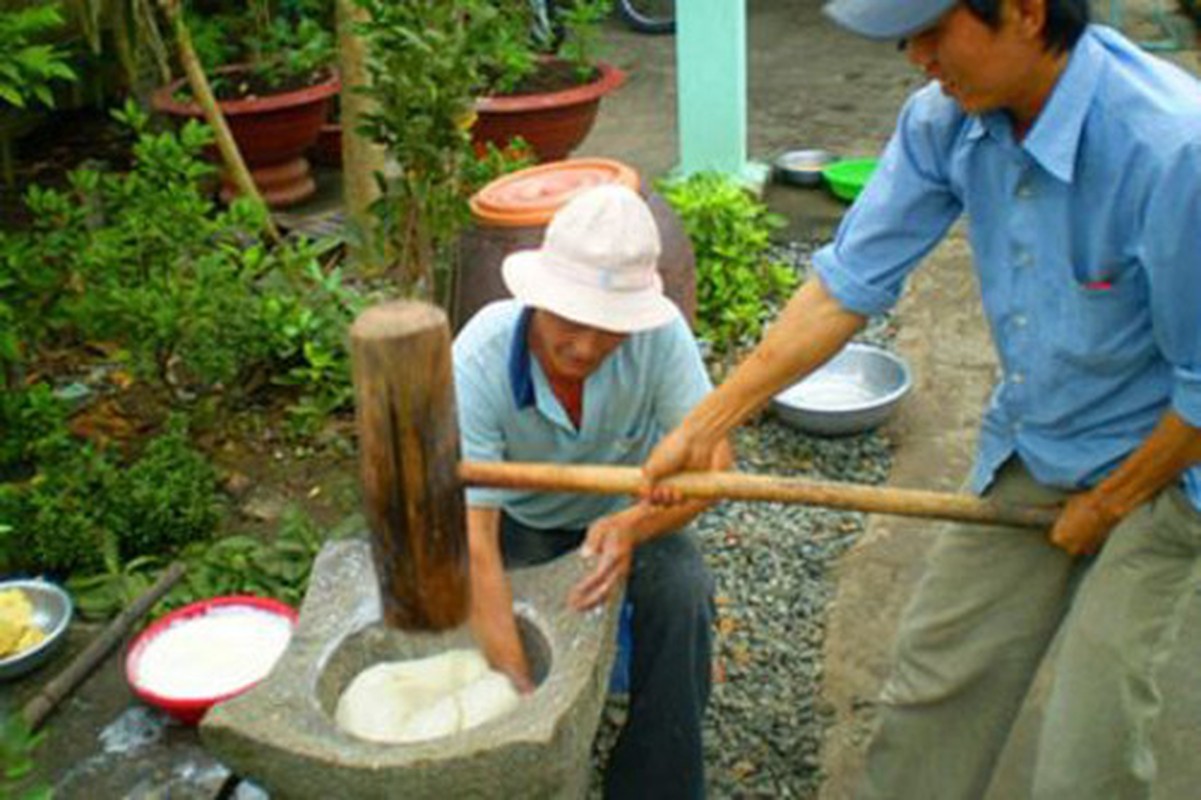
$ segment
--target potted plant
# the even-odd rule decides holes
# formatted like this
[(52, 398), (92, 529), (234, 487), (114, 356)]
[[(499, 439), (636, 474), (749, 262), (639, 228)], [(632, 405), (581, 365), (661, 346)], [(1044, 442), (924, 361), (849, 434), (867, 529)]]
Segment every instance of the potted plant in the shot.
[[(285, 207), (303, 201), (316, 191), (305, 152), (314, 144), (340, 83), (332, 66), (335, 52), (333, 36), (322, 17), (327, 15), (320, 0), (301, 0), (290, 3), (288, 14), (274, 9), (271, 0), (250, 0), (248, 11), (240, 11), (234, 3), (229, 11), (189, 17), (187, 24), (197, 51), (236, 143), (264, 200), (273, 207)], [(185, 117), (202, 117), (201, 108), (187, 93), (183, 79), (159, 88), (152, 97), (152, 105), (160, 112)], [(227, 179), (222, 193), (227, 199), (236, 192)]]
[(474, 105), (477, 116), (471, 135), (478, 148), (488, 143), (504, 149), (516, 137), (526, 141), (540, 161), (562, 160), (581, 143), (593, 126), (601, 98), (623, 85), (625, 73), (597, 57), (601, 22), (611, 10), (611, 0), (576, 0), (560, 3), (538, 3), (527, 0), (480, 0), (495, 16), (495, 23), (479, 28), (477, 46), (482, 55), (483, 92)]
[(372, 251), (372, 263), (386, 266), (401, 295), (416, 297), (448, 307), (454, 291), (456, 240), (470, 217), (468, 199), (475, 190), (503, 172), (529, 165), (520, 155), (486, 147), (483, 155), (473, 148), (471, 131), (483, 60), (478, 44), (482, 30), (496, 25), (496, 10), (480, 0), (405, 0), (354, 0), (361, 15), (351, 30), (367, 44), (366, 81), (348, 90), (367, 99), (366, 110), (347, 134), (363, 136), (382, 147), (395, 167), (374, 173), (379, 192), (365, 230), (352, 229), (352, 236)]

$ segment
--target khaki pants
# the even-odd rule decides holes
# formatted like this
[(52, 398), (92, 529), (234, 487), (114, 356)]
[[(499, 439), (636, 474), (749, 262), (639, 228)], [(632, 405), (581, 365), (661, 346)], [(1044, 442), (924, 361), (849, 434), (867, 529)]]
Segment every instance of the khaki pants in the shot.
[[(899, 800), (1021, 800), (1121, 799), (1148, 797), (1156, 768), (1149, 739), (1160, 701), (1153, 674), (1170, 652), (1186, 603), (1201, 576), (1201, 516), (1174, 487), (1129, 515), (1113, 532), (1096, 558), (1074, 559), (1048, 543), (1045, 532), (974, 525), (951, 525), (933, 548), (925, 574), (900, 626), (894, 670), (882, 692), (879, 728), (869, 747), (865, 776), (857, 797)], [(999, 475), (989, 496), (1011, 503), (1042, 504), (1062, 501), (1064, 494), (1036, 484), (1014, 458)], [(1037, 672), (1039, 692), (1030, 691)]]

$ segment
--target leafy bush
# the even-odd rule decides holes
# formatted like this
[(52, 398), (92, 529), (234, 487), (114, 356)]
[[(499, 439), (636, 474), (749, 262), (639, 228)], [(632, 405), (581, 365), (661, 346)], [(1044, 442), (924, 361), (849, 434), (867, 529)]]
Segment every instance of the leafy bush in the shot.
[[(137, 372), (170, 386), (202, 391), (240, 386), (250, 373), (283, 371), (307, 390), (348, 400), (349, 371), (342, 336), (357, 310), (352, 291), (328, 277), (318, 261), (330, 245), (299, 240), (272, 247), (265, 240), (263, 210), (241, 199), (222, 211), (203, 188), (214, 169), (199, 157), (212, 138), (207, 128), (192, 122), (176, 133), (151, 133), (145, 113), (130, 103), (118, 116), (137, 132), (132, 171), (123, 174), (84, 169), (72, 173), (68, 193), (32, 187), (25, 199), (34, 217), (32, 230), (0, 234), (0, 284), (7, 294), (0, 315), (11, 319), (12, 343), (0, 338), (0, 365), (29, 357), (40, 346), (58, 339), (117, 342)], [(280, 309), (310, 308), (314, 319), (282, 341), (279, 335)]]
[(109, 525), (108, 508), (115, 499), (113, 493), (118, 483), (118, 472), (110, 461), (90, 446), (77, 446), (57, 436), (47, 447), (36, 474), (29, 481), (0, 485), (0, 517), (13, 527), (3, 555), (8, 563), (0, 564), (0, 572), (25, 571), (65, 575), (77, 570), (93, 570), (103, 565), (105, 551), (116, 549), (116, 538)]
[(355, 0), (366, 15), (354, 28), (368, 45), (369, 86), (361, 90), (374, 101), (359, 131), (384, 147), (404, 168), (396, 177), (377, 176), (384, 192), (371, 208), (376, 224), (377, 263), (393, 262), (404, 266), (407, 272), (396, 276), (403, 294), (434, 300), (447, 293), (445, 252), (466, 219), (464, 171), (473, 158), (469, 131), (472, 120), (475, 92), (479, 84), (480, 56), (476, 48), (479, 29), (497, 18), (484, 4), (468, 3), (468, 10), (443, 0), (415, 0), (401, 4), (385, 0)]
[(0, 441), (0, 480), (10, 479), (34, 461), (34, 449), (37, 444), (65, 431), (66, 417), (66, 406), (54, 396), (49, 386), (41, 383), (26, 390), (0, 393), (0, 429), (4, 434)]
[(139, 460), (121, 475), (114, 487), (111, 525), (117, 536), (119, 551), (123, 558), (171, 552), (191, 542), (208, 540), (217, 526), (220, 516), (216, 496), (217, 475), (211, 464), (190, 446), (182, 422), (178, 420), (170, 431), (150, 442)]
[(142, 454), (124, 470), (116, 456), (76, 442), (63, 431), (55, 432), (36, 444), (37, 471), (28, 481), (0, 484), (0, 518), (13, 528), (6, 536), (6, 547), (0, 554), (0, 571), (47, 571), (59, 575), (100, 570), (110, 561), (171, 552), (188, 543), (210, 538), (219, 520), (215, 472), (206, 460), (189, 446), (184, 430), (177, 424), (171, 431), (150, 441)]
[(709, 342), (715, 355), (729, 355), (758, 338), (764, 323), (773, 313), (773, 304), (785, 300), (798, 282), (797, 274), (786, 264), (772, 260), (769, 253), (771, 232), (783, 224), (782, 220), (744, 190), (733, 178), (717, 173), (699, 173), (682, 180), (663, 182), (658, 188), (680, 217), (695, 249), (697, 282), (697, 330), (699, 337)]
[[(220, 99), (232, 99), (250, 94), (276, 92), (308, 86), (326, 76), (335, 59), (334, 22), (333, 3), (328, 0), (239, 0), (235, 2), (209, 3), (203, 14), (194, 10), (187, 15), (187, 23), (198, 57), (209, 76), (214, 91)], [(246, 71), (236, 71), (231, 75), (216, 72), (217, 68), (245, 64)]]
[(11, 700), (0, 701), (0, 796), (22, 800), (50, 800), (53, 791), (39, 782), (31, 787), (19, 788), (25, 777), (37, 766), (33, 755), (46, 737), (46, 731), (35, 733), (30, 729), (23, 714), (10, 706)]
[(577, 81), (587, 81), (595, 75), (601, 40), (601, 24), (611, 12), (612, 0), (575, 0), (553, 4), (551, 14), (544, 14), (545, 8), (528, 0), (469, 0), (457, 4), (469, 25), (472, 52), (480, 64), (481, 92), (487, 94), (509, 94), (522, 92), (524, 84), (537, 74), (541, 56), (554, 56), (566, 62)]
[(0, 100), (18, 108), (25, 108), (31, 98), (48, 107), (55, 106), (51, 87), (55, 81), (74, 81), (77, 77), (67, 62), (67, 55), (52, 44), (36, 43), (39, 38), (61, 27), (63, 19), (56, 4), (34, 5), (18, 10), (0, 10)]
[[(271, 597), (298, 608), (303, 598), (314, 559), (324, 541), (362, 530), (361, 518), (352, 518), (324, 537), (311, 519), (291, 507), (281, 519), (276, 535), (270, 540), (243, 534), (234, 534), (209, 542), (197, 542), (185, 547), (178, 557), (187, 567), (183, 578), (151, 612), (154, 617), (194, 601), (219, 595), (248, 593)], [(114, 615), (147, 589), (168, 562), (166, 558), (144, 557), (124, 563), (110, 562), (104, 571), (71, 579), (67, 584), (82, 615), (95, 619)]]
[(236, 202), (227, 210), (218, 209), (203, 186), (213, 169), (198, 157), (210, 138), (205, 128), (191, 124), (178, 133), (151, 133), (144, 113), (129, 105), (120, 115), (137, 132), (134, 167), (124, 175), (92, 169), (73, 172), (68, 192), (31, 188), (26, 200), (34, 214), (31, 230), (0, 232), (0, 285), (4, 290), (0, 358), (8, 389), (0, 397), (0, 518), (8, 529), (0, 539), (0, 573), (18, 569), (59, 574), (122, 574), (209, 538), (221, 518), (213, 469), (189, 444), (181, 422), (147, 445), (135, 460), (79, 442), (66, 430), (66, 410), (46, 385), (13, 379), (38, 368), (40, 354), (48, 348), (102, 342), (106, 358), (131, 366), (140, 381), (172, 389), (177, 397), (209, 393), (192, 411), (233, 403), (255, 387), (286, 384), (300, 419), (312, 425), (350, 402), (352, 396), (346, 330), (366, 299), (343, 280), (339, 269), (322, 264), (335, 244), (293, 240), (273, 247), (264, 240), (262, 214), (251, 204)]

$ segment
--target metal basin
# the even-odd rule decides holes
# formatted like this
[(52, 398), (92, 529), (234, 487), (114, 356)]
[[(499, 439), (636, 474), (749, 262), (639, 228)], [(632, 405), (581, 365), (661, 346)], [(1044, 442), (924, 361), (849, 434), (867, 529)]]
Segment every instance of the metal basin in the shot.
[(813, 187), (821, 185), (823, 179), (822, 170), (838, 159), (832, 152), (821, 149), (802, 149), (787, 151), (779, 155), (774, 161), (775, 173), (778, 180), (798, 186)]
[(900, 356), (873, 345), (851, 343), (815, 372), (776, 395), (771, 403), (774, 413), (787, 424), (808, 433), (827, 436), (849, 435), (869, 430), (884, 422), (911, 388), (912, 382), (908, 366)]
[(46, 634), (46, 638), (38, 644), (19, 653), (0, 660), (0, 680), (11, 679), (33, 670), (47, 660), (62, 643), (72, 616), (73, 607), (69, 595), (56, 585), (37, 579), (23, 580), (9, 580), (0, 582), (0, 591), (18, 589), (24, 592), (32, 607), (32, 621)]

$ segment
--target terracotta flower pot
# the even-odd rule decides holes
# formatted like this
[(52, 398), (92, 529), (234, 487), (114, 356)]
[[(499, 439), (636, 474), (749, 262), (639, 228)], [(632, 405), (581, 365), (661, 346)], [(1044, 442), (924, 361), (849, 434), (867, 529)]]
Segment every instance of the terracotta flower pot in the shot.
[(626, 73), (612, 65), (602, 62), (598, 66), (598, 75), (592, 82), (563, 90), (544, 93), (481, 97), (476, 102), (477, 118), (472, 130), (473, 140), (479, 148), (489, 142), (502, 149), (518, 135), (531, 145), (540, 162), (565, 159), (584, 139), (593, 126), (601, 98), (620, 87), (625, 81)]
[[(305, 153), (316, 141), (322, 125), (327, 119), (330, 100), (340, 89), (339, 77), (332, 75), (313, 86), (271, 95), (219, 102), (219, 106), (224, 114), (234, 139), (265, 201), (272, 207), (286, 207), (303, 201), (315, 193), (315, 185)], [(182, 117), (203, 118), (202, 110), (193, 102), (181, 103), (173, 97), (185, 82), (180, 80), (159, 89), (152, 95), (152, 106), (159, 112)], [(236, 193), (232, 185), (223, 175), (222, 197), (227, 200)], [(243, 67), (231, 66), (218, 72), (238, 72)]]

